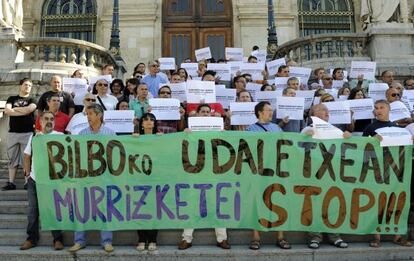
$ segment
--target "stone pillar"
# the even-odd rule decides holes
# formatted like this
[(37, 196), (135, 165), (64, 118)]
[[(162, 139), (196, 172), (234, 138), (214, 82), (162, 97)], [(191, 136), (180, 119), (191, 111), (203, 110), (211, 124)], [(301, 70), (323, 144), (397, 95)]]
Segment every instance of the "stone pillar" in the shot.
[(392, 67), (398, 68), (399, 74), (404, 75), (409, 75), (414, 59), (414, 31), (413, 24), (403, 23), (384, 23), (380, 24), (373, 24), (369, 25), (366, 31), (368, 33), (369, 41), (368, 45), (369, 55), (372, 59), (372, 60), (377, 62), (377, 67), (380, 72), (386, 69), (393, 69)]
[(10, 71), (15, 69), (15, 64), (18, 51), (17, 43), (19, 38), (23, 36), (21, 33), (12, 28), (0, 28), (0, 57), (2, 57), (2, 61), (0, 64), (0, 75), (6, 74)]

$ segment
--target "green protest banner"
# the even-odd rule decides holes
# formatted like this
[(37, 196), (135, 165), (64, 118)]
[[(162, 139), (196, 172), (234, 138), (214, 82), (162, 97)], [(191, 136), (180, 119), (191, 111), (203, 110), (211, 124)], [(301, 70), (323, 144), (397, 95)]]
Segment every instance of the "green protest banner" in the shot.
[(367, 234), (373, 233), (392, 234), (406, 233), (409, 208), (412, 153), (412, 147), (380, 147), (377, 139), (358, 137), (340, 140), (316, 140), (297, 133), (194, 132), (163, 135), (125, 136), (81, 136), (43, 135), (33, 140), (33, 156), (42, 226), (46, 230), (56, 229), (73, 230), (108, 230), (224, 227), (229, 228), (247, 228), (260, 230), (309, 231)]

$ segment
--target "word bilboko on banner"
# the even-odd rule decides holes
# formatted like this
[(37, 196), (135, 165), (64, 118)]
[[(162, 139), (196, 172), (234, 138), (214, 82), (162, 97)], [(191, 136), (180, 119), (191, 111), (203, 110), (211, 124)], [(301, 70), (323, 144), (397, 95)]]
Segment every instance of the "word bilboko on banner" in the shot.
[(406, 233), (409, 208), (412, 155), (412, 147), (381, 147), (375, 138), (354, 137), (349, 139), (320, 141), (303, 135), (290, 133), (199, 132), (135, 137), (129, 136), (83, 136), (43, 135), (34, 139), (33, 150), (39, 205), (43, 229), (86, 230), (108, 230), (224, 227), (229, 228), (247, 228), (261, 230), (312, 231), (360, 234), (380, 233), (385, 234)]

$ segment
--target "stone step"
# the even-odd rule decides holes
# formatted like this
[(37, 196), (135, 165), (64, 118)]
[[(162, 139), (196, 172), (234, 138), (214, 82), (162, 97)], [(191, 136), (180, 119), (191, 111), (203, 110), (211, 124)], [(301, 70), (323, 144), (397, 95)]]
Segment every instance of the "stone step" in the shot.
[[(22, 217), (18, 217), (20, 221), (14, 221), (21, 228), (4, 228), (0, 229), (0, 245), (16, 246), (22, 243), (26, 237), (26, 232), (25, 227), (27, 223), (22, 221)], [(233, 245), (246, 245), (250, 244), (252, 232), (250, 230), (232, 229), (228, 229), (228, 234), (229, 242)], [(216, 241), (213, 229), (197, 229), (194, 233), (193, 245), (214, 245)], [(181, 239), (182, 230), (160, 230), (158, 236), (158, 243), (161, 245), (177, 245)], [(137, 243), (138, 239), (136, 231), (132, 230), (128, 231), (115, 231), (113, 237), (114, 245), (133, 245)], [(307, 237), (306, 233), (300, 232), (287, 232), (285, 235), (286, 239), (293, 244), (305, 244), (307, 241)], [(351, 235), (343, 235), (344, 240), (351, 243), (366, 243), (372, 240), (372, 235), (365, 235), (361, 236)], [(261, 233), (261, 243), (274, 245), (276, 241), (276, 235), (272, 232)], [(98, 231), (91, 231), (87, 233), (87, 240), (89, 245), (99, 245), (100, 239)], [(42, 231), (39, 245), (45, 246), (50, 245), (52, 241), (52, 237), (50, 231)], [(66, 244), (73, 244), (73, 232), (67, 230), (64, 234), (64, 239)], [(384, 236), (382, 241), (390, 241), (392, 237), (388, 236)]]
[[(23, 178), (16, 178), (15, 182), (14, 183), (17, 187), (17, 189), (23, 189), (23, 186), (25, 182), (25, 179)], [(3, 187), (9, 180), (8, 178), (0, 178), (0, 187)]]
[(0, 214), (27, 214), (28, 204), (28, 202), (26, 201), (0, 201)]
[(4, 191), (0, 191), (0, 201), (27, 201), (27, 191), (22, 189), (18, 189), (16, 190)]
[(234, 246), (229, 250), (223, 250), (213, 246), (195, 246), (184, 251), (177, 250), (176, 246), (160, 246), (158, 250), (153, 252), (145, 251), (139, 252), (135, 250), (135, 245), (115, 247), (115, 251), (109, 254), (104, 252), (100, 247), (88, 247), (73, 254), (66, 251), (54, 251), (49, 247), (38, 247), (25, 251), (21, 251), (16, 247), (0, 246), (0, 254), (2, 260), (13, 261), (48, 261), (52, 260), (67, 261), (85, 261), (95, 260), (116, 261), (120, 260), (125, 261), (147, 260), (156, 261), (164, 260), (173, 261), (177, 260), (184, 261), (205, 261), (209, 260), (232, 261), (236, 260), (245, 261), (249, 261), (253, 260), (258, 261), (283, 260), (296, 261), (329, 261), (333, 260), (338, 261), (358, 261), (362, 260), (369, 261), (382, 261), (397, 260), (402, 261), (414, 259), (414, 248), (409, 248), (399, 247), (385, 242), (380, 248), (370, 248), (365, 244), (355, 244), (346, 249), (339, 249), (329, 246), (322, 245), (320, 249), (316, 250), (311, 250), (305, 245), (294, 245), (292, 250), (282, 250), (272, 246), (264, 245), (260, 250), (254, 251), (247, 248), (247, 246)]
[(0, 214), (0, 229), (25, 229), (27, 225), (27, 215), (23, 214)]

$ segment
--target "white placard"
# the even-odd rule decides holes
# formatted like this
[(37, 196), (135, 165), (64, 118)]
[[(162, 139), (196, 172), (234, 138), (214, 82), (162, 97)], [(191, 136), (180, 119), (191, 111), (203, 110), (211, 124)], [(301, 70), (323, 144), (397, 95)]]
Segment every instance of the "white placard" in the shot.
[(329, 123), (334, 124), (350, 124), (351, 122), (351, 113), (349, 105), (350, 104), (346, 101), (339, 101), (337, 102), (330, 102), (322, 103), (328, 108), (329, 114)]
[(176, 65), (175, 58), (173, 57), (162, 57), (164, 58), (159, 58), (158, 60), (160, 64), (160, 70), (174, 70), (176, 69)]
[(309, 80), (312, 70), (311, 68), (301, 67), (294, 67), (290, 66), (289, 69), (289, 76), (292, 77), (296, 77), (301, 78), (301, 81), (306, 84)]
[(413, 137), (414, 135), (414, 123), (412, 123), (408, 125), (404, 128), (406, 129), (410, 132)]
[(274, 79), (274, 83), (276, 86), (276, 88), (282, 90), (286, 88), (287, 86), (287, 82), (290, 77), (275, 77)]
[(170, 98), (152, 98), (154, 99), (149, 99), (149, 104), (151, 107), (151, 112), (155, 115), (157, 120), (179, 120), (180, 118), (180, 114), (179, 110), (180, 106), (180, 102), (178, 99)]
[(372, 99), (370, 98), (366, 98), (368, 99), (361, 99), (347, 100), (348, 104), (349, 102), (350, 110), (353, 111), (353, 118), (354, 120), (367, 119), (371, 119), (375, 118), (373, 113), (374, 107), (374, 103)]
[(212, 58), (210, 47), (206, 47), (204, 48), (195, 50), (196, 61), (198, 62), (199, 61), (208, 59)]
[(333, 96), (334, 99), (336, 100), (338, 96), (338, 89), (333, 89), (334, 88), (330, 89), (325, 89), (326, 93), (327, 93)]
[(216, 102), (221, 104), (224, 109), (228, 109), (230, 105), (231, 102), (235, 102), (236, 100), (236, 89), (227, 89), (223, 88), (225, 89), (216, 89)]
[(221, 63), (208, 63), (207, 68), (207, 70), (210, 70), (216, 72), (216, 76), (220, 77), (220, 80), (225, 81), (230, 81), (231, 79), (231, 67), (229, 64)]
[(343, 133), (340, 129), (325, 121), (317, 117), (311, 116), (313, 129), (314, 130), (314, 134), (312, 137), (315, 139), (339, 139), (343, 138)]
[(66, 128), (66, 131), (70, 132), (72, 135), (76, 135), (79, 134), (80, 131), (88, 127), (89, 127), (87, 116), (82, 113), (78, 113), (80, 114), (75, 114), (71, 119), (69, 123)]
[(62, 79), (63, 87), (63, 91), (70, 93), (70, 94), (74, 93), (74, 101), (75, 105), (83, 105), (83, 100), (84, 96), (88, 93), (87, 91), (88, 85), (86, 79), (72, 78), (64, 78)]
[(188, 120), (188, 126), (190, 130), (195, 131), (219, 131), (224, 130), (224, 122), (222, 117), (189, 117)]
[(134, 123), (133, 125), (134, 115), (134, 111), (132, 110), (108, 110), (104, 112), (104, 117), (105, 127), (106, 127), (111, 129), (117, 133), (132, 133), (134, 129)]
[(238, 71), (239, 73), (240, 71), (241, 64), (243, 64), (243, 62), (237, 61), (230, 61), (226, 63), (229, 64), (231, 68), (231, 74), (233, 75), (237, 75)]
[(183, 82), (179, 83), (164, 83), (159, 85), (159, 89), (160, 88), (164, 86), (169, 86), (171, 91), (171, 98), (173, 98), (177, 99), (181, 102), (185, 102), (187, 98), (186, 93), (186, 88), (187, 84), (186, 82)]
[(280, 66), (285, 65), (286, 65), (286, 63), (285, 58), (279, 58), (281, 59), (273, 60), (271, 61), (266, 63), (267, 68), (269, 75), (276, 75)]
[(375, 81), (376, 63), (377, 62), (363, 61), (352, 61), (351, 65), (350, 78), (356, 79), (360, 75), (364, 75), (364, 79), (371, 80)]
[(343, 101), (348, 100), (348, 97), (350, 96), (346, 95), (339, 95), (338, 99), (339, 101)]
[(184, 68), (187, 72), (189, 76), (194, 77), (198, 77), (198, 63), (181, 63), (180, 68)]
[(254, 109), (257, 103), (255, 102), (232, 102), (234, 103), (230, 103), (231, 119), (231, 125), (249, 125), (253, 124), (258, 121), (257, 120), (256, 115), (255, 117)]
[(386, 99), (386, 95), (385, 94), (386, 92), (389, 88), (388, 84), (384, 83), (371, 83), (369, 84), (368, 97), (372, 98), (375, 101), (383, 99)]
[(263, 77), (262, 72), (263, 72), (265, 68), (265, 64), (263, 63), (242, 63), (240, 67), (241, 74), (243, 74), (247, 73), (251, 75), (252, 75), (252, 80), (263, 80)]
[(338, 89), (342, 88), (345, 81), (341, 80), (333, 80), (332, 87), (333, 88)]
[(390, 104), (390, 112), (389, 117), (390, 121), (395, 121), (408, 118), (411, 118), (411, 116), (410, 112), (403, 102), (399, 101), (395, 101)]
[(226, 60), (231, 61), (243, 61), (243, 49), (241, 48), (236, 48), (226, 47), (225, 50), (225, 56)]
[(296, 91), (296, 97), (303, 97), (305, 100), (305, 110), (307, 110), (311, 107), (314, 100), (315, 90), (300, 90)]
[(409, 110), (412, 111), (414, 110), (414, 90), (405, 90), (403, 91), (402, 100), (403, 102), (408, 103)]
[(272, 108), (276, 108), (277, 103), (277, 99), (278, 97), (282, 97), (282, 92), (278, 91), (259, 91), (261, 92), (256, 92), (255, 97), (255, 101), (257, 102), (266, 101), (270, 103), (272, 107)]
[(260, 62), (265, 62), (266, 60), (267, 53), (266, 50), (258, 50), (251, 52), (251, 55), (256, 57), (259, 63)]
[(381, 136), (382, 137), (382, 141), (380, 142), (380, 146), (382, 147), (395, 146), (400, 146), (411, 145), (413, 144), (412, 137), (412, 136), (409, 130), (404, 128), (394, 127), (384, 127), (376, 130), (375, 132)]
[(304, 116), (304, 107), (305, 99), (302, 97), (283, 97), (283, 96), (277, 98), (277, 102), (276, 109), (277, 115), (275, 116), (279, 119), (283, 119), (288, 115), (290, 120), (303, 120)]
[(215, 103), (216, 101), (216, 96), (215, 92), (216, 90), (215, 83), (211, 81), (202, 81), (188, 80), (187, 83), (186, 94), (188, 103)]
[(226, 86), (221, 84), (216, 84), (215, 87), (216, 87), (216, 91), (220, 89), (226, 89)]
[(249, 82), (246, 85), (246, 90), (250, 92), (251, 95), (254, 100), (256, 99), (256, 93), (260, 92), (261, 90), (262, 85), (260, 84)]

